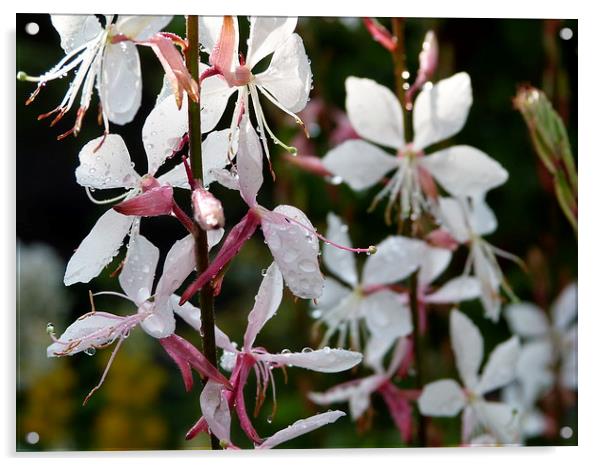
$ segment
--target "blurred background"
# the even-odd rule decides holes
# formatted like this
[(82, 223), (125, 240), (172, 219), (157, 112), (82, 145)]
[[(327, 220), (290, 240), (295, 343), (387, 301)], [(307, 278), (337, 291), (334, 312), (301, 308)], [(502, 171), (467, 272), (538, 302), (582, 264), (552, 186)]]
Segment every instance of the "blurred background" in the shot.
[[(123, 345), (105, 383), (85, 408), (80, 404), (99, 379), (110, 355), (110, 349), (58, 359), (46, 359), (47, 324), (52, 322), (58, 335), (78, 316), (89, 311), (88, 291), (118, 290), (117, 279), (110, 277), (122, 256), (118, 257), (95, 281), (66, 288), (61, 284), (66, 261), (107, 207), (92, 205), (74, 178), (78, 152), (85, 143), (103, 133), (96, 123), (95, 104), (90, 109), (79, 137), (56, 141), (56, 136), (70, 129), (76, 113), (70, 112), (54, 129), (36, 117), (54, 108), (62, 99), (70, 79), (49, 83), (30, 106), (23, 105), (36, 84), (18, 81), (16, 98), (17, 148), (18, 323), (17, 450), (99, 450), (207, 448), (205, 435), (187, 443), (183, 436), (199, 416), (199, 379), (191, 393), (185, 393), (179, 373), (158, 343), (137, 328)], [(476, 146), (500, 162), (510, 173), (509, 181), (487, 197), (499, 220), (498, 230), (486, 239), (526, 260), (529, 274), (504, 259), (500, 263), (517, 296), (547, 309), (564, 285), (577, 278), (577, 241), (555, 200), (552, 181), (535, 156), (522, 118), (512, 105), (512, 98), (522, 83), (543, 88), (567, 125), (573, 151), (577, 155), (577, 20), (433, 19), (409, 18), (406, 23), (407, 63), (413, 81), (424, 34), (431, 28), (438, 34), (441, 61), (433, 81), (467, 70), (472, 79), (474, 102), (466, 126), (452, 141)], [(312, 100), (303, 114), (313, 139), (305, 141), (291, 119), (270, 105), (264, 105), (271, 126), (283, 141), (296, 144), (301, 154), (321, 156), (350, 134), (344, 120), (345, 78), (350, 75), (370, 78), (393, 88), (393, 68), (389, 52), (372, 40), (359, 18), (301, 18), (297, 30), (303, 38), (314, 76)], [(354, 245), (376, 244), (394, 232), (384, 224), (382, 205), (372, 213), (366, 213), (375, 192), (355, 193), (347, 187), (305, 172), (290, 163), (278, 147), (271, 147), (277, 184), (266, 175), (259, 203), (271, 208), (283, 202), (300, 207), (323, 233), (327, 212), (334, 211), (348, 223)], [(261, 276), (271, 257), (259, 234), (254, 236), (231, 266), (216, 302), (217, 323), (233, 340), (240, 342)], [(303, 395), (309, 390), (320, 390), (364, 374), (361, 368), (350, 374), (329, 375), (289, 369), (287, 384), (282, 373), (275, 374), (278, 387), (278, 406), (272, 422), (268, 422), (273, 407), (267, 400), (255, 422), (260, 435), (268, 436), (296, 420), (326, 409), (314, 406)], [(374, 397), (370, 416), (356, 426), (349, 417), (286, 444), (288, 448), (394, 447), (403, 445), (381, 399)], [(49, 69), (64, 56), (48, 15), (21, 14), (17, 16), (17, 69), (38, 76)], [(284, 349), (296, 350), (319, 343), (308, 303), (295, 300), (287, 289), (280, 312), (259, 335), (258, 344), (275, 352)], [(141, 174), (147, 168), (140, 131), (162, 85), (163, 70), (150, 49), (139, 46), (144, 84), (142, 105), (134, 122), (124, 127), (111, 124), (111, 131), (122, 135)], [(430, 315), (429, 349), (425, 355), (428, 381), (456, 375), (448, 335), (448, 309)], [(186, 234), (174, 219), (159, 218), (142, 221), (142, 233), (166, 253), (173, 242)], [(479, 301), (461, 306), (484, 333), (487, 352), (510, 335), (504, 319), (497, 325), (485, 320)], [(534, 438), (528, 444), (577, 444), (576, 394), (571, 394), (563, 403), (562, 425), (570, 428), (570, 435)], [(429, 421), (430, 445), (458, 444), (460, 418)], [(227, 229), (239, 221), (247, 208), (237, 194), (217, 186), (214, 191), (226, 207)], [(119, 314), (135, 312), (131, 305), (116, 297), (100, 296), (96, 302), (97, 309)], [(440, 282), (461, 273), (466, 255), (458, 253)], [(199, 337), (180, 321), (177, 332), (199, 345)], [(167, 29), (184, 36), (184, 17), (175, 17)], [(252, 378), (248, 402), (252, 407), (254, 388)], [(241, 32), (245, 38), (248, 27), (241, 17)], [(235, 428), (234, 441), (243, 437)]]

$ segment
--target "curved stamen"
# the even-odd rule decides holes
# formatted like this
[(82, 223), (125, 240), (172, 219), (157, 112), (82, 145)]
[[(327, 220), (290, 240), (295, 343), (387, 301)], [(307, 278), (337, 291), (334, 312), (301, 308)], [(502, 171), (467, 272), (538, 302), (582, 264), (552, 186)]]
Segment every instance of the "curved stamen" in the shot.
[(128, 191), (117, 196), (113, 198), (102, 200), (95, 199), (92, 195), (90, 189), (87, 185), (85, 188), (86, 193), (88, 197), (94, 204), (101, 205), (109, 204), (120, 200), (126, 197), (130, 192), (131, 191)]

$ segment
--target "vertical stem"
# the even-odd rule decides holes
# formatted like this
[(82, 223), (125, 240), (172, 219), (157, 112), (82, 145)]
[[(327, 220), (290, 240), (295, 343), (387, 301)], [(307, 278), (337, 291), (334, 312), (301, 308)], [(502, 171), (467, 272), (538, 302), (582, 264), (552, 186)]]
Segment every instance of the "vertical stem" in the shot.
[[(211, 364), (217, 367), (217, 362), (215, 338), (215, 329), (213, 287), (209, 281), (199, 292), (199, 301), (201, 312), (201, 328), (202, 352)], [(202, 173), (201, 125), (200, 98), (198, 103), (188, 97), (188, 116), (189, 126), (188, 130), (189, 140), (189, 157), (193, 175), (196, 180), (201, 180)], [(188, 45), (185, 56), (187, 68), (193, 79), (198, 81), (199, 75), (199, 43), (198, 16), (189, 14), (186, 18), (186, 33)], [(195, 255), (197, 275), (202, 274), (207, 268), (209, 264), (207, 232), (196, 225), (194, 235), (195, 243)], [(211, 438), (211, 448), (215, 450), (220, 449), (219, 440), (212, 433)]]
[[(394, 73), (396, 93), (402, 109), (404, 137), (406, 143), (412, 142), (413, 136), (411, 115), (412, 103), (406, 103), (406, 79), (405, 46), (404, 34), (405, 26), (404, 18), (392, 18), (392, 27), (397, 46), (393, 53)], [(414, 363), (416, 374), (416, 383), (418, 390), (423, 388), (423, 375), (421, 353), (422, 344), (419, 323), (420, 315), (418, 297), (418, 288), (417, 271), (409, 277), (410, 304), (414, 328), (413, 332), (414, 348)], [(426, 419), (418, 412), (417, 424), (418, 422), (417, 442), (418, 446), (427, 447), (426, 426)], [(403, 234), (407, 236), (414, 236), (413, 225), (409, 220), (403, 223)]]

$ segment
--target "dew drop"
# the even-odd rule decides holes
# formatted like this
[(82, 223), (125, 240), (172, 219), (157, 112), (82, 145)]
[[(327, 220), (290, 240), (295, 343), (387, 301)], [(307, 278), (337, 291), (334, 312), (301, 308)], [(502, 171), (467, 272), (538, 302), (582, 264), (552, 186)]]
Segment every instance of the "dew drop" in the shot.
[(53, 334), (55, 330), (53, 323), (49, 322), (46, 327), (46, 332), (49, 334)]
[(319, 319), (322, 315), (323, 314), (322, 310), (318, 309), (316, 309), (312, 311), (310, 315), (311, 315), (311, 317), (315, 319)]
[(273, 420), (272, 416), (268, 416), (266, 420), (270, 425), (273, 421)]
[(302, 353), (309, 353), (313, 352), (313, 349), (308, 347), (304, 347), (302, 350)]
[(262, 269), (261, 271), (261, 275), (265, 277), (267, 274), (267, 269)]
[(281, 352), (281, 354), (291, 354), (291, 350), (287, 349), (283, 349)]
[(87, 355), (90, 356), (94, 356), (96, 353), (96, 348), (92, 347), (88, 347), (90, 348), (86, 348), (83, 352)]

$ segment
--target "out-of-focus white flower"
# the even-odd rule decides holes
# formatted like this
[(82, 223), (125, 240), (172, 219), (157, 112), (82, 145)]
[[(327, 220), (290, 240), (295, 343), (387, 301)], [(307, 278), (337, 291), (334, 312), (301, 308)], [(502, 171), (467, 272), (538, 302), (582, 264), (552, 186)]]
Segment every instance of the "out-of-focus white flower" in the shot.
[(519, 413), (511, 406), (505, 403), (487, 401), (483, 395), (510, 384), (515, 378), (515, 366), (519, 355), (520, 347), (518, 337), (514, 336), (505, 342), (498, 345), (492, 352), (479, 377), (479, 370), (483, 357), (483, 339), (481, 333), (471, 320), (457, 310), (453, 310), (450, 319), (451, 340), (457, 367), (464, 389), (453, 379), (444, 379), (426, 384), (418, 401), (420, 412), (426, 416), (435, 416), (454, 417), (462, 410), (463, 430), (462, 438), (464, 443), (469, 443), (471, 439), (483, 433), (488, 434), (502, 444), (516, 444), (519, 439)]
[[(466, 145), (454, 146), (424, 156), (424, 150), (436, 143), (443, 141), (458, 133), (465, 123), (472, 101), (471, 81), (467, 73), (461, 72), (439, 82), (431, 88), (423, 90), (416, 99), (413, 113), (414, 141), (405, 141), (401, 105), (393, 93), (387, 88), (369, 79), (350, 77), (346, 80), (347, 99), (346, 104), (347, 113), (356, 132), (366, 140), (348, 140), (327, 153), (323, 161), (325, 167), (335, 175), (341, 177), (353, 190), (363, 190), (377, 184), (389, 172), (395, 170), (394, 174), (375, 198), (375, 203), (388, 196), (387, 216), (398, 198), (401, 217), (407, 218), (411, 213), (418, 216), (423, 210), (437, 214), (434, 206), (437, 195), (437, 190), (431, 176), (452, 196), (482, 197), (487, 191), (504, 183), (508, 176), (506, 170), (497, 162), (478, 149)], [(393, 156), (378, 146), (394, 149), (397, 153)]]

